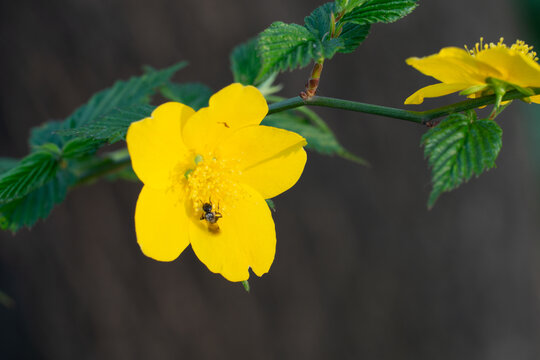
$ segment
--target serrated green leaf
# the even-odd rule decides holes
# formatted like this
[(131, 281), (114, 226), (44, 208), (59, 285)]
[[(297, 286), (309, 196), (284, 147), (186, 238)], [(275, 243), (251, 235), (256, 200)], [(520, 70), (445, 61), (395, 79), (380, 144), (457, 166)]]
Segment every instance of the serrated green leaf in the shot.
[(15, 166), (0, 176), (0, 204), (12, 201), (22, 197), (47, 182), (55, 173), (59, 165), (59, 158), (60, 150), (53, 144), (47, 144), (47, 146), (42, 146), (40, 150), (33, 153), (24, 158)]
[(336, 155), (363, 165), (368, 164), (365, 160), (349, 152), (340, 144), (335, 136), (332, 132), (326, 125), (323, 120), (319, 118), (317, 122), (323, 122), (323, 124), (314, 124), (302, 113), (293, 110), (278, 113), (267, 116), (261, 123), (263, 125), (271, 126), (295, 132), (302, 136), (307, 140), (307, 144), (306, 148), (313, 150), (325, 155)]
[(262, 68), (259, 74), (258, 80), (269, 73), (279, 71), (292, 70), (296, 68), (307, 66), (313, 59), (319, 59), (322, 55), (322, 47), (320, 43), (311, 32), (304, 27), (296, 24), (286, 24), (282, 22), (275, 22), (268, 28), (261, 33), (259, 39), (257, 46), (257, 50), (262, 60)]
[(453, 190), (463, 183), (471, 179), (474, 175), (478, 176), (485, 171), (495, 166), (495, 161), (502, 146), (502, 130), (494, 121), (485, 119), (477, 120), (474, 113), (469, 115), (459, 114), (451, 115), (437, 126), (429, 130), (422, 138), (422, 143), (425, 155), (431, 168), (433, 189), (428, 200), (428, 207), (431, 208), (442, 193)]
[(168, 83), (167, 85), (161, 88), (161, 92), (164, 97), (170, 100), (182, 103), (189, 106), (195, 110), (199, 110), (200, 108), (208, 106), (209, 99), (214, 92), (207, 86), (201, 83), (185, 83), (181, 84), (173, 83)]
[(67, 189), (74, 181), (74, 176), (66, 171), (60, 170), (56, 174), (52, 179), (23, 197), (4, 204), (0, 204), (0, 229), (16, 232), (23, 227), (31, 227), (40, 219), (46, 218), (52, 210), (55, 205), (63, 201), (67, 193)]
[(78, 128), (58, 131), (59, 134), (76, 138), (66, 143), (63, 149), (64, 157), (72, 158), (84, 156), (86, 154), (90, 154), (100, 145), (104, 143), (112, 144), (125, 138), (127, 130), (132, 122), (140, 120), (150, 116), (155, 107), (150, 105), (137, 105), (126, 109), (117, 109), (104, 116), (98, 120)]
[(30, 142), (32, 147), (51, 142), (63, 147), (68, 139), (67, 135), (70, 132), (60, 132), (62, 131), (79, 128), (101, 119), (119, 109), (129, 109), (136, 106), (149, 103), (150, 96), (154, 94), (157, 88), (166, 84), (175, 72), (187, 65), (184, 61), (168, 68), (158, 71), (152, 70), (141, 76), (133, 77), (126, 81), (118, 81), (110, 88), (101, 91), (92, 96), (88, 102), (77, 109), (67, 119), (62, 122), (53, 122), (45, 124), (37, 129), (33, 130)]
[(257, 38), (253, 38), (246, 42), (235, 47), (230, 55), (231, 70), (233, 74), (234, 81), (241, 83), (244, 85), (257, 85), (265, 80), (263, 79), (256, 80), (261, 70), (262, 64), (257, 52)]
[(19, 161), (18, 159), (10, 158), (0, 157), (0, 175), (4, 173), (12, 168), (16, 166)]
[(305, 26), (314, 36), (320, 40), (322, 40), (330, 37), (331, 23), (331, 14), (336, 12), (335, 5), (334, 3), (327, 3), (322, 5), (317, 8), (308, 16), (304, 18)]
[(336, 0), (335, 3), (336, 8), (336, 12), (341, 13), (346, 13), (359, 6), (366, 2), (368, 0)]
[(355, 7), (345, 14), (341, 21), (344, 23), (348, 22), (360, 25), (364, 25), (376, 23), (390, 23), (396, 21), (412, 12), (418, 4), (416, 0), (367, 0), (359, 6)]
[(350, 53), (354, 51), (367, 37), (370, 29), (370, 25), (359, 25), (350, 23), (346, 23), (343, 27), (339, 38), (342, 42), (342, 46), (339, 51), (341, 53)]

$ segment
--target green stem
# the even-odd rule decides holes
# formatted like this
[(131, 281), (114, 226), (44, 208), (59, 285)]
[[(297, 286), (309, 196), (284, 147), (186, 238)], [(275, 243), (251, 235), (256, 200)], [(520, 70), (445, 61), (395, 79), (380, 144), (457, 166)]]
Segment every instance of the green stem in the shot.
[(90, 183), (102, 177), (119, 171), (123, 169), (131, 163), (131, 160), (127, 149), (126, 148), (112, 152), (108, 154), (83, 172), (80, 176), (76, 184), (76, 186)]
[[(304, 100), (299, 97), (290, 98), (270, 105), (268, 114), (271, 114), (303, 106), (317, 106), (334, 108), (364, 113), (399, 119), (422, 124), (426, 124), (432, 120), (441, 117), (495, 103), (496, 99), (496, 95), (490, 95), (481, 98), (464, 101), (450, 105), (430, 110), (420, 112), (358, 102), (319, 96), (315, 96), (309, 99)], [(528, 97), (515, 89), (506, 93), (502, 99), (504, 101)], [(540, 88), (531, 88), (536, 95), (540, 94)]]

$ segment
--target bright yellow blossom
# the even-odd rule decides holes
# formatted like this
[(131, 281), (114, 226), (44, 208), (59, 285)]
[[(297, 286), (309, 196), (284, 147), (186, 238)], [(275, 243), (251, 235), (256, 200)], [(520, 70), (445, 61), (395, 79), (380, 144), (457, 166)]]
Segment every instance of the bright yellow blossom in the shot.
[(232, 84), (212, 96), (207, 107), (196, 112), (186, 105), (170, 102), (157, 107), (150, 117), (131, 124), (127, 134), (127, 143), (134, 171), (144, 184), (138, 199), (135, 214), (137, 240), (144, 254), (159, 261), (173, 261), (190, 243), (198, 258), (213, 272), (221, 274), (230, 281), (248, 280), (250, 267), (259, 277), (268, 271), (274, 259), (276, 243), (275, 228), (269, 207), (265, 201), (287, 190), (297, 182), (306, 163), (305, 139), (292, 132), (259, 124), (269, 111), (265, 99), (255, 87)]
[[(437, 54), (421, 58), (411, 57), (405, 61), (423, 74), (434, 77), (442, 83), (435, 84), (425, 87), (417, 91), (405, 100), (405, 104), (421, 104), (425, 97), (438, 97), (459, 91), (472, 98), (495, 93), (492, 79), (498, 80), (512, 88), (513, 87), (526, 92), (529, 87), (540, 87), (540, 67), (536, 53), (532, 51), (532, 47), (519, 40), (508, 48), (501, 38), (498, 44), (483, 44), (483, 39), (471, 50), (452, 47), (444, 48)], [(540, 95), (529, 97), (532, 102), (540, 103)]]

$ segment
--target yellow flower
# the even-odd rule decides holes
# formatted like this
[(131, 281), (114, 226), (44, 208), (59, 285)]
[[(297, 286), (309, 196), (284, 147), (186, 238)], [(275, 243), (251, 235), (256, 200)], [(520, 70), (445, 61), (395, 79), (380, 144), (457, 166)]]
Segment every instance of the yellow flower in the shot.
[[(483, 44), (483, 38), (471, 51), (454, 47), (443, 48), (439, 53), (422, 58), (412, 57), (405, 61), (423, 74), (434, 77), (442, 83), (435, 84), (425, 87), (417, 91), (405, 100), (405, 104), (421, 104), (425, 97), (438, 97), (459, 91), (472, 98), (495, 93), (492, 79), (524, 92), (530, 87), (540, 87), (540, 66), (537, 61), (536, 53), (532, 51), (532, 47), (519, 40), (510, 47), (505, 46), (502, 37), (497, 44)], [(540, 103), (540, 95), (529, 97), (532, 102)]]
[(230, 281), (248, 280), (250, 266), (256, 275), (261, 276), (268, 271), (274, 259), (276, 243), (275, 228), (271, 213), (265, 199), (272, 198), (293, 186), (299, 178), (306, 162), (305, 139), (292, 131), (259, 125), (269, 110), (265, 99), (255, 87), (232, 84), (212, 96), (207, 107), (196, 112), (186, 105), (170, 102), (157, 107), (150, 117), (131, 124), (127, 134), (127, 143), (134, 171), (144, 184), (138, 199), (135, 214), (137, 240), (144, 254), (159, 261), (173, 261), (190, 243), (198, 258), (213, 272), (221, 274)]

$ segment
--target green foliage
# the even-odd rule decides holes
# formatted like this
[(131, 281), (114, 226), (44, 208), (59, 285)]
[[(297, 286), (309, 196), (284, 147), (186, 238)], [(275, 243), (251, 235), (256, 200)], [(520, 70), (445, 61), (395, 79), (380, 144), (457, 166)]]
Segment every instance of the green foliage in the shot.
[(36, 146), (51, 142), (62, 146), (74, 133), (66, 130), (69, 130), (84, 127), (107, 116), (123, 110), (127, 111), (136, 106), (147, 104), (157, 88), (166, 84), (175, 72), (187, 65), (184, 61), (173, 66), (159, 71), (151, 70), (139, 77), (133, 77), (126, 81), (118, 81), (110, 88), (101, 91), (92, 96), (86, 104), (80, 107), (63, 122), (54, 122), (43, 126), (33, 131), (31, 139), (31, 146)]
[(59, 159), (60, 149), (53, 144), (49, 144), (41, 147), (41, 149), (29, 155), (23, 159), (15, 166), (0, 176), (0, 204), (12, 201), (22, 197), (42, 185), (54, 175), (59, 164)]
[(502, 146), (502, 130), (494, 121), (485, 119), (477, 120), (475, 112), (471, 112), (466, 115), (462, 114), (455, 114), (451, 115), (437, 126), (429, 130), (422, 138), (421, 142), (425, 148), (424, 152), (432, 171), (432, 180), (433, 188), (428, 201), (428, 207), (431, 208), (442, 193), (450, 191), (467, 181), (474, 175), (478, 176), (485, 171), (495, 166), (495, 161)]
[(150, 116), (155, 107), (148, 105), (136, 105), (128, 109), (116, 109), (96, 121), (75, 129), (60, 131), (58, 133), (63, 135), (76, 136), (76, 138), (66, 143), (63, 149), (63, 153), (65, 157), (80, 157), (86, 154), (91, 154), (100, 144), (107, 143), (111, 144), (121, 140), (124, 140), (129, 126), (132, 122), (140, 120)]
[(272, 211), (276, 211), (275, 205), (272, 199), (267, 199), (265, 200), (268, 206)]
[(234, 48), (230, 56), (231, 70), (233, 74), (234, 81), (241, 83), (244, 85), (258, 85), (264, 79), (256, 80), (261, 70), (262, 64), (257, 52), (257, 38), (253, 38), (245, 43), (241, 44)]
[[(417, 5), (417, 0), (338, 0), (335, 2), (327, 3), (315, 9), (309, 16), (305, 17), (305, 26), (275, 22), (260, 34), (257, 49), (262, 60), (262, 67), (257, 77), (252, 80), (255, 73), (257, 59), (246, 56), (246, 48), (237, 49), (233, 55), (239, 59), (233, 64), (233, 71), (236, 79), (247, 81), (257, 81), (271, 72), (278, 72), (306, 66), (312, 61), (319, 61), (332, 58), (336, 53), (349, 53), (355, 50), (367, 36), (369, 32), (370, 24), (381, 22), (387, 23), (395, 21), (411, 12)], [(235, 64), (244, 65), (251, 70), (244, 74), (235, 69)]]
[(363, 165), (368, 165), (365, 160), (347, 151), (338, 141), (333, 133), (322, 119), (315, 113), (308, 109), (302, 108), (273, 114), (266, 117), (260, 124), (285, 129), (297, 133), (302, 136), (307, 140), (307, 144), (306, 148), (310, 149), (325, 155), (336, 155), (341, 157)]
[(312, 59), (317, 59), (322, 55), (321, 44), (309, 30), (302, 26), (295, 24), (286, 24), (282, 22), (275, 22), (267, 29), (260, 34), (257, 48), (262, 59), (263, 66), (259, 75), (259, 79), (269, 73), (279, 71), (290, 70), (308, 65)]
[(183, 83), (185, 84), (168, 83), (167, 85), (161, 88), (161, 92), (164, 97), (170, 100), (182, 103), (189, 106), (195, 110), (199, 110), (200, 108), (208, 106), (209, 99), (213, 93), (212, 89), (201, 83)]
[(0, 228), (15, 231), (24, 226), (30, 227), (38, 220), (47, 216), (55, 205), (64, 199), (69, 187), (79, 180), (77, 172), (93, 164), (96, 158), (93, 156), (100, 146), (107, 143), (113, 143), (124, 138), (130, 123), (149, 116), (154, 107), (147, 104), (158, 88), (167, 84), (174, 73), (186, 64), (181, 63), (159, 71), (151, 69), (141, 76), (132, 78), (126, 81), (118, 81), (110, 88), (101, 91), (92, 96), (88, 102), (63, 121), (50, 122), (32, 130), (30, 141), (30, 146), (33, 152), (9, 170), (0, 175)]
[(0, 204), (0, 229), (15, 232), (24, 226), (30, 227), (36, 223), (39, 219), (43, 219), (47, 217), (55, 205), (63, 201), (67, 193), (68, 187), (74, 183), (74, 176), (67, 171), (61, 170), (56, 172), (53, 178), (27, 194), (21, 198), (15, 200), (4, 204)]
[(342, 19), (343, 22), (348, 22), (360, 25), (363, 25), (377, 23), (390, 23), (396, 21), (412, 12), (418, 4), (416, 0), (368, 0), (362, 2), (360, 5), (349, 9)]

